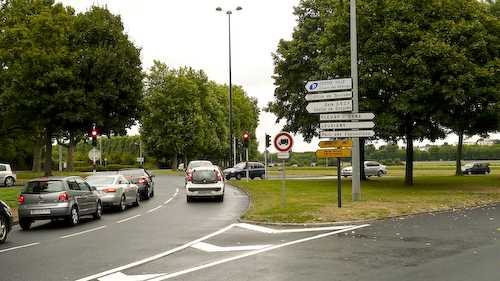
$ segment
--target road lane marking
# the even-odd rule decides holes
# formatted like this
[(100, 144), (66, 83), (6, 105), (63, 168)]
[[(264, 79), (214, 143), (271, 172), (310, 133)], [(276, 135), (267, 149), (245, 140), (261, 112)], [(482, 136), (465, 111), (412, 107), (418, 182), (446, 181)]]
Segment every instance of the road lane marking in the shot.
[(15, 250), (27, 247), (34, 246), (42, 243), (38, 242), (35, 242), (37, 243), (25, 244), (27, 245), (18, 246), (14, 247), (1, 250), (0, 249), (0, 253), (9, 251), (14, 250)]
[(163, 206), (161, 205), (158, 206), (146, 212), (148, 212), (149, 213), (155, 211)]
[(273, 234), (280, 233), (288, 233), (305, 232), (326, 231), (330, 231), (341, 230), (347, 228), (352, 227), (352, 225), (337, 226), (325, 227), (300, 228), (293, 228), (289, 229), (277, 230), (271, 228), (245, 223), (241, 223), (236, 226), (243, 228), (260, 232)]
[(122, 220), (116, 222), (116, 223), (120, 223), (136, 218), (141, 216), (143, 214), (139, 214)]
[(79, 235), (91, 232), (102, 229), (108, 226), (103, 226), (95, 228), (80, 232), (64, 236), (63, 236), (59, 238), (63, 239)]
[(206, 252), (221, 252), (238, 251), (242, 251), (257, 250), (272, 246), (274, 245), (258, 245), (242, 246), (222, 247), (202, 242), (198, 243), (193, 245), (192, 247)]

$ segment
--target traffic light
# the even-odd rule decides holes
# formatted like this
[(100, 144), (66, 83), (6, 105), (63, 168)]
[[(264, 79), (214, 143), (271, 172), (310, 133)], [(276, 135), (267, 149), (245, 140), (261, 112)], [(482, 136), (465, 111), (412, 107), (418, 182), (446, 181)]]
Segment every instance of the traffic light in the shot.
[(238, 150), (239, 148), (239, 141), (236, 137), (235, 139), (235, 149)]
[(270, 147), (271, 145), (271, 136), (267, 134), (265, 135), (266, 141), (266, 148)]
[(95, 147), (97, 146), (97, 139), (98, 131), (95, 129), (91, 131), (92, 141), (92, 146)]
[(243, 136), (244, 147), (248, 148), (249, 144), (249, 133), (244, 133)]

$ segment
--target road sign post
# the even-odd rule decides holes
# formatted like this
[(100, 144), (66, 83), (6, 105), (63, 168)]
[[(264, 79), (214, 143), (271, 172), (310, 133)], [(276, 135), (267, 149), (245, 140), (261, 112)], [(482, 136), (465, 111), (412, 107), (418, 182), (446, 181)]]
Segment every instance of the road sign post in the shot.
[(283, 209), (286, 206), (285, 201), (285, 159), (289, 158), (289, 152), (293, 146), (294, 143), (293, 138), (289, 133), (285, 132), (281, 132), (275, 137), (274, 141), (274, 145), (275, 147), (278, 151), (278, 158), (282, 158), (283, 160), (283, 192), (282, 190), (283, 198)]

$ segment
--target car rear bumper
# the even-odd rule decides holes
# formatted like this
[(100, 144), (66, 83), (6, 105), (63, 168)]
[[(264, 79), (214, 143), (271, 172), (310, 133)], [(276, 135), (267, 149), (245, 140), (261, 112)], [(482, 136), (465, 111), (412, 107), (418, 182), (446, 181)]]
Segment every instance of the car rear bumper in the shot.
[(70, 215), (71, 209), (69, 203), (61, 203), (53, 206), (40, 208), (41, 207), (34, 207), (19, 205), (18, 212), (19, 218), (42, 219), (48, 219), (60, 217), (66, 217)]

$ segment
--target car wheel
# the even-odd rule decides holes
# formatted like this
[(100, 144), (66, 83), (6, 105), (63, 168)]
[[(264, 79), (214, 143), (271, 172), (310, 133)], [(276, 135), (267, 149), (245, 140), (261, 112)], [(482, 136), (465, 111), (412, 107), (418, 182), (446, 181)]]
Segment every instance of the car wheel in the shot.
[(96, 219), (100, 219), (102, 216), (102, 203), (99, 201), (97, 204), (96, 208), (96, 212), (93, 214), (93, 218)]
[(151, 193), (150, 197), (154, 197), (154, 186), (151, 191)]
[(30, 227), (32, 223), (32, 220), (30, 219), (21, 219), (23, 218), (19, 219), (19, 222), (21, 229), (25, 230), (29, 230)]
[(13, 185), (14, 183), (14, 179), (12, 177), (8, 177), (6, 178), (4, 183), (6, 187), (9, 187)]
[(79, 221), (79, 215), (78, 210), (76, 206), (73, 206), (71, 210), (70, 216), (68, 218), (68, 223), (73, 226), (74, 226), (78, 225)]
[(264, 173), (260, 175), (261, 180), (262, 179), (265, 179), (265, 173)]
[(192, 202), (192, 200), (191, 196), (187, 195), (186, 198), (187, 202)]
[(487, 171), (486, 170), (485, 175), (487, 175), (491, 172)]
[(470, 170), (468, 171), (467, 172), (468, 175), (472, 175), (472, 173)]
[(236, 178), (237, 180), (241, 180), (242, 176), (241, 172), (240, 174), (239, 172), (237, 175), (236, 173)]
[(124, 193), (121, 197), (121, 198), (118, 208), (119, 206), (119, 211), (124, 211), (126, 208), (126, 201)]
[(6, 239), (8, 233), (7, 224), (7, 220), (2, 216), (0, 216), (0, 243), (3, 243)]
[(221, 195), (219, 198), (219, 202), (223, 202), (224, 200), (224, 195)]
[(378, 177), (382, 177), (384, 173), (382, 172), (384, 171), (378, 171), (377, 175)]
[(229, 176), (226, 176), (226, 179), (229, 180), (231, 179), (231, 176), (227, 175)]
[(137, 192), (136, 197), (136, 199), (134, 203), (132, 204), (135, 206), (139, 206), (140, 204), (140, 192)]
[(144, 195), (144, 198), (145, 200), (149, 200), (150, 196), (150, 194), (149, 187), (148, 187)]

